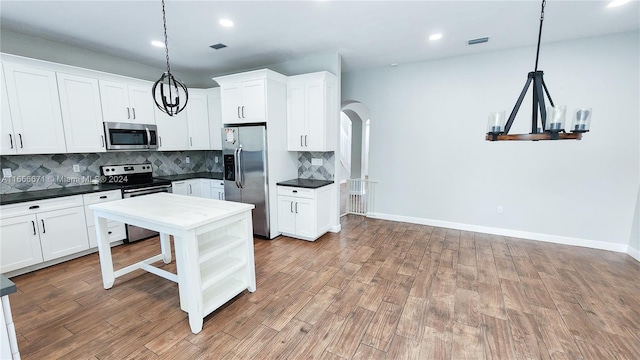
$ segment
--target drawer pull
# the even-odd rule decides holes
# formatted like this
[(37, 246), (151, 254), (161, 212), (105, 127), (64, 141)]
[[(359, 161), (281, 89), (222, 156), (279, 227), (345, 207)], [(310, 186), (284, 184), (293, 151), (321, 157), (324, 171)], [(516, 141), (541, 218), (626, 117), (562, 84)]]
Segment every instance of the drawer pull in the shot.
[(30, 211), (32, 209), (37, 209), (41, 206), (37, 205), (34, 205), (29, 207)]
[(111, 235), (112, 233), (112, 231), (108, 231), (108, 234)]
[(295, 193), (299, 192), (296, 190), (291, 191), (294, 193)]
[(105, 195), (101, 196), (100, 195), (100, 199), (107, 199), (107, 196)]
[(46, 233), (45, 225), (44, 220), (41, 220), (42, 224), (43, 234)]

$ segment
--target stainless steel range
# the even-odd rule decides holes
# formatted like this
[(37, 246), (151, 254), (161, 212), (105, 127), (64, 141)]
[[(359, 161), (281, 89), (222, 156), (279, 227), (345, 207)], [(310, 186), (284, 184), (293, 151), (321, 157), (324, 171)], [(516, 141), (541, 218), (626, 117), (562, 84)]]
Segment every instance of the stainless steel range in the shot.
[[(104, 183), (121, 185), (122, 197), (128, 198), (146, 195), (161, 192), (172, 192), (171, 182), (167, 180), (154, 179), (152, 165), (150, 164), (127, 164), (125, 165), (105, 165), (100, 167), (102, 176), (101, 180)], [(126, 243), (133, 242), (151, 237), (158, 236), (157, 232), (127, 224), (127, 238)]]

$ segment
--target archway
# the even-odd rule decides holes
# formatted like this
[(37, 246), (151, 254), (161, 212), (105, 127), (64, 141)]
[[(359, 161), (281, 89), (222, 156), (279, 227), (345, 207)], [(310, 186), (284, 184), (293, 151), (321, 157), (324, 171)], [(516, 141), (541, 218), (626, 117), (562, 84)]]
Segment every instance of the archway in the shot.
[(346, 179), (368, 179), (369, 150), (370, 112), (367, 106), (358, 101), (353, 100), (349, 100), (342, 103), (340, 118), (340, 159), (337, 159), (341, 166), (340, 177), (340, 198), (341, 204), (340, 209), (341, 215), (347, 214), (345, 205), (347, 196)]

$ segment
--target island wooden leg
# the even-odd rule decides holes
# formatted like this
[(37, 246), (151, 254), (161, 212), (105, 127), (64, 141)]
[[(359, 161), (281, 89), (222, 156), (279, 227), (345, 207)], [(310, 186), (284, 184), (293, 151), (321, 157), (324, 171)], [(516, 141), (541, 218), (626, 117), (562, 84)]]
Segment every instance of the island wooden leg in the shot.
[(184, 239), (174, 235), (174, 243), (176, 255), (176, 269), (177, 273), (180, 303), (181, 310), (189, 313), (189, 302), (187, 297), (188, 281), (189, 279), (186, 275), (187, 271), (185, 268), (185, 264), (187, 260), (184, 255), (185, 254), (184, 243)]
[(162, 233), (160, 233), (160, 239), (161, 251), (163, 255), (163, 261), (165, 264), (169, 264), (171, 262), (172, 258), (170, 242), (170, 238), (168, 234)]
[(103, 285), (105, 289), (110, 289), (113, 285), (115, 280), (112, 259), (110, 243), (108, 236), (108, 230), (107, 219), (99, 217), (95, 214), (95, 220), (100, 263), (103, 281)]
[[(182, 260), (182, 266), (178, 269), (179, 279), (179, 290), (182, 295), (183, 289), (186, 294), (186, 300), (188, 303), (189, 322), (192, 333), (197, 334), (202, 330), (203, 324), (203, 305), (199, 256), (198, 241), (194, 231), (192, 230), (187, 232), (183, 238), (173, 238), (176, 245), (176, 252), (180, 247), (180, 255), (176, 255), (176, 257), (180, 256)], [(182, 269), (182, 277), (180, 274)], [(183, 299), (181, 294), (181, 300)]]

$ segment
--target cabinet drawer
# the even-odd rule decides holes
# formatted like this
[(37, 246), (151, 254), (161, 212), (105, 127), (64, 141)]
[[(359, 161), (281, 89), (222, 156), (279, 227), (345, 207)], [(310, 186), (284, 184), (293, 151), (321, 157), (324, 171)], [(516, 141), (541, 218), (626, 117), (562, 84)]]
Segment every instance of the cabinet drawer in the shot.
[(84, 203), (84, 205), (89, 205), (99, 203), (116, 200), (121, 199), (122, 195), (120, 190), (113, 190), (111, 191), (106, 191), (82, 195)]
[(314, 189), (301, 188), (295, 187), (277, 186), (277, 193), (278, 195), (298, 197), (302, 198), (315, 199), (316, 195)]
[(83, 205), (82, 195), (75, 195), (73, 196), (68, 196), (52, 199), (26, 202), (17, 204), (5, 205), (0, 207), (0, 218), (8, 218), (23, 215), (34, 214), (42, 212), (63, 209)]
[[(113, 221), (108, 221), (109, 240), (111, 243), (122, 240), (126, 239), (126, 227), (124, 223)], [(89, 243), (89, 247), (93, 248), (97, 247), (97, 235), (95, 226), (89, 226), (87, 229), (88, 233)]]

